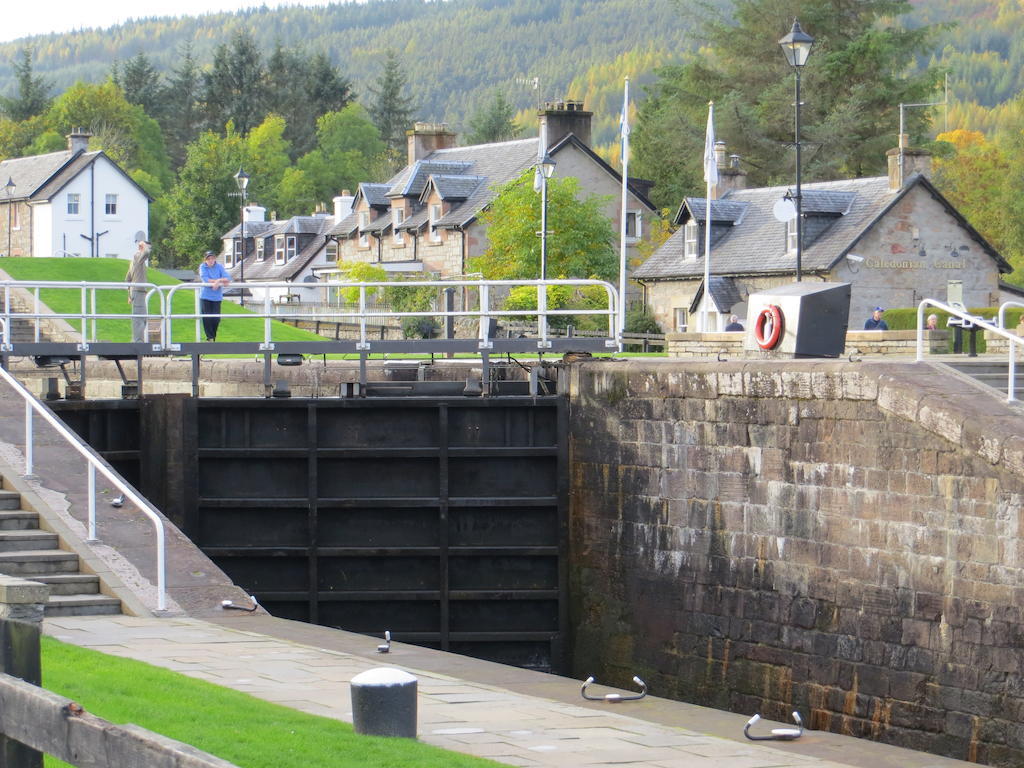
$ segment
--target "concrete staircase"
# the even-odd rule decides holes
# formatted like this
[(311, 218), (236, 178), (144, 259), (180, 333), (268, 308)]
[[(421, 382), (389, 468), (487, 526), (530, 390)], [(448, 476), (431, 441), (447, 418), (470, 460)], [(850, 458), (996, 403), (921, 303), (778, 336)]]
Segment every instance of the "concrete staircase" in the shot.
[(50, 597), (45, 609), (45, 616), (121, 614), (121, 600), (100, 593), (98, 576), (80, 573), (78, 555), (59, 548), (58, 535), (40, 529), (38, 514), (21, 508), (21, 495), (15, 491), (0, 490), (0, 573), (32, 580), (50, 585)]
[[(1008, 362), (978, 359), (968, 359), (946, 364), (954, 369), (971, 377), (980, 382), (997, 390), (1005, 396), (1007, 392), (1008, 374)], [(1024, 363), (1018, 363), (1015, 377), (1016, 385), (1016, 395), (1018, 399), (1024, 399)]]

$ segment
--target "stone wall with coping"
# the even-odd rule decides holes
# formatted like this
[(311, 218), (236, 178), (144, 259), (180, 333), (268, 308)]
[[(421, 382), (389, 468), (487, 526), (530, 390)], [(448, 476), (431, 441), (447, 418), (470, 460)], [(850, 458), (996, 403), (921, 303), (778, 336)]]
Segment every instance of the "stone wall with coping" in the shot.
[(1024, 415), (966, 383), (938, 375), (927, 362), (593, 362), (575, 365), (565, 372), (570, 398), (570, 588), (575, 672), (625, 687), (638, 674), (654, 694), (785, 721), (794, 708), (814, 727), (996, 765), (1024, 764), (1024, 672), (1019, 648), (1024, 640)]
[[(673, 333), (665, 334), (669, 357), (713, 358), (724, 357), (763, 359), (772, 353), (759, 350), (744, 350), (746, 333)], [(916, 330), (900, 330), (896, 331), (848, 331), (843, 355), (915, 355), (917, 342)], [(925, 331), (924, 346), (926, 354), (943, 354), (947, 352), (949, 331), (945, 330)]]

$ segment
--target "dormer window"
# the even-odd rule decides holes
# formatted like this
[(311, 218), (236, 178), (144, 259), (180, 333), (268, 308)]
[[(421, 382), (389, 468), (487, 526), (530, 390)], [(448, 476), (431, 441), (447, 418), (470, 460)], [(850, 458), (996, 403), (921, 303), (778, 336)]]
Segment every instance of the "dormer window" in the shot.
[(225, 267), (230, 268), (234, 266), (235, 261), (234, 250), (233, 246), (231, 250), (225, 249), (224, 259)]
[(787, 252), (795, 253), (797, 249), (798, 217), (794, 217), (794, 218), (786, 222), (786, 246)]
[(285, 261), (285, 237), (282, 235), (277, 235), (274, 239), (274, 248), (275, 264), (283, 264)]
[(398, 208), (393, 208), (392, 212), (393, 240), (396, 245), (404, 245), (404, 240), (403, 233), (399, 228), (404, 220), (404, 209)]
[(334, 239), (331, 239), (327, 241), (325, 253), (325, 260), (328, 262), (337, 262), (338, 258), (338, 241)]
[(369, 211), (360, 211), (358, 216), (359, 238), (359, 245), (364, 248), (369, 247), (369, 241), (367, 231), (370, 222)]
[(687, 259), (697, 259), (699, 252), (699, 226), (696, 221), (691, 220), (684, 226), (684, 257)]
[(431, 242), (437, 243), (441, 241), (441, 236), (440, 231), (435, 223), (440, 220), (442, 216), (442, 204), (431, 204), (429, 218), (429, 238)]
[(262, 238), (255, 238), (255, 260), (262, 263), (265, 259), (265, 240)]
[(638, 210), (631, 210), (626, 213), (625, 225), (626, 224), (625, 230), (626, 238), (630, 240), (634, 240), (638, 239), (642, 236), (641, 231), (641, 212)]

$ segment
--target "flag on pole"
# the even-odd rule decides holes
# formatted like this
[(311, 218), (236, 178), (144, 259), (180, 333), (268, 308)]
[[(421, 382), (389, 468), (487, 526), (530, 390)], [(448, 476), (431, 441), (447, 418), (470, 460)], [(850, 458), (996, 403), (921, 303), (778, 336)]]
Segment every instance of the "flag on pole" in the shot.
[(623, 350), (622, 344), (625, 322), (627, 290), (627, 232), (628, 210), (629, 137), (630, 132), (628, 119), (629, 103), (629, 78), (627, 77), (624, 84), (624, 97), (620, 123), (622, 178), (622, 188), (620, 218), (620, 255), (619, 278), (619, 308), (617, 320), (617, 337), (619, 341), (619, 352)]
[(707, 184), (712, 185), (717, 185), (719, 178), (715, 148), (714, 122), (713, 113), (713, 102), (709, 102), (709, 109), (704, 156), (704, 179)]

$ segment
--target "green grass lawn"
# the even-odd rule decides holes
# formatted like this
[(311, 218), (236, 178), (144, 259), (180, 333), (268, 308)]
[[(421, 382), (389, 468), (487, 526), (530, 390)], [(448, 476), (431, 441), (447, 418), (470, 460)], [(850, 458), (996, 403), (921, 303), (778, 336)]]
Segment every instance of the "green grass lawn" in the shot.
[[(357, 735), (349, 724), (332, 719), (309, 715), (235, 691), (136, 661), (111, 656), (42, 637), (43, 687), (82, 704), (86, 711), (117, 724), (132, 723), (196, 747), (245, 768), (309, 768), (329, 765), (335, 768), (388, 768), (392, 766), (415, 766), (419, 768), (483, 768), (499, 766), (495, 762), (448, 751), (407, 739), (391, 739)], [(68, 765), (47, 755), (45, 766)]]
[[(3, 259), (1, 266), (14, 280), (28, 281), (123, 282), (128, 265), (127, 260), (98, 258), (12, 258)], [(248, 316), (252, 314), (231, 301), (223, 301), (222, 314), (234, 316), (222, 319), (218, 334), (218, 341), (262, 341), (264, 332), (264, 320)], [(77, 289), (44, 289), (40, 295), (42, 301), (56, 314), (80, 313), (81, 309), (81, 291)], [(128, 292), (119, 288), (96, 291), (96, 311), (100, 314), (129, 314)], [(111, 341), (131, 341), (130, 320), (107, 319), (97, 321), (96, 339)], [(311, 341), (324, 340), (321, 336), (272, 320), (272, 341)], [(192, 314), (196, 313), (194, 291), (186, 290), (174, 295), (173, 310), (175, 314)], [(173, 337), (176, 342), (196, 341), (195, 320), (175, 320), (173, 326)], [(158, 285), (173, 285), (180, 282), (154, 269), (148, 269), (148, 281)], [(151, 301), (150, 312), (159, 313), (158, 302)], [(74, 320), (68, 320), (77, 329), (81, 326)]]

